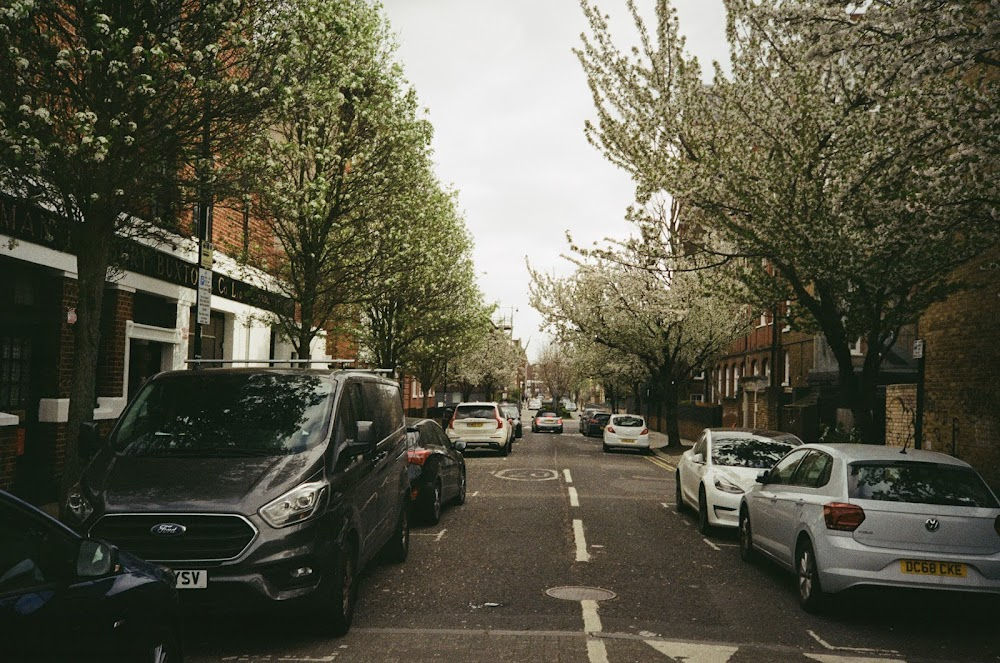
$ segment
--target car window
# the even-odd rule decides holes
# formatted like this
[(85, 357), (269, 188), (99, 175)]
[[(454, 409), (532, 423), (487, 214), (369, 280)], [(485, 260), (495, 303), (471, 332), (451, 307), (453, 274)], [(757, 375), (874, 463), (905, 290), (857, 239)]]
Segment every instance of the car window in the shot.
[(496, 416), (496, 408), (491, 405), (459, 405), (455, 414), (455, 420), (468, 419), (494, 419)]
[(27, 590), (61, 580), (68, 580), (75, 575), (74, 540), (56, 527), (48, 525), (40, 519), (9, 502), (0, 500), (0, 595)]
[(113, 448), (120, 454), (134, 456), (212, 457), (228, 456), (285, 455), (304, 451), (326, 440), (333, 390), (331, 381), (311, 374), (255, 373), (215, 373), (203, 371), (188, 375), (152, 381), (143, 388), (117, 428), (111, 441)]
[(790, 444), (769, 439), (741, 437), (727, 437), (721, 436), (713, 438), (712, 453), (712, 463), (716, 465), (748, 468), (769, 469), (794, 447)]
[(829, 482), (833, 465), (833, 460), (828, 454), (817, 451), (811, 451), (799, 465), (791, 479), (792, 484), (806, 487), (817, 488), (824, 486)]
[(334, 443), (338, 448), (348, 441), (357, 440), (357, 423), (361, 415), (361, 405), (363, 401), (360, 385), (355, 382), (348, 382), (343, 389), (335, 421), (334, 436)]
[(807, 450), (797, 450), (787, 455), (776, 464), (770, 472), (768, 482), (774, 484), (789, 484), (792, 477), (800, 461), (805, 457)]
[(557, 413), (553, 411), (543, 410), (537, 413), (536, 417), (558, 417)]
[(629, 427), (639, 427), (644, 426), (644, 420), (640, 417), (625, 415), (620, 416), (616, 416), (613, 421), (614, 425)]
[(977, 473), (970, 468), (937, 463), (897, 462), (857, 462), (850, 465), (848, 484), (849, 495), (854, 498), (898, 502), (976, 507), (997, 508), (998, 502)]
[(393, 386), (374, 381), (365, 381), (363, 386), (364, 396), (364, 406), (361, 420), (368, 420), (373, 422), (376, 439), (380, 441), (386, 439), (402, 425), (402, 417), (401, 402), (398, 396), (398, 389)]

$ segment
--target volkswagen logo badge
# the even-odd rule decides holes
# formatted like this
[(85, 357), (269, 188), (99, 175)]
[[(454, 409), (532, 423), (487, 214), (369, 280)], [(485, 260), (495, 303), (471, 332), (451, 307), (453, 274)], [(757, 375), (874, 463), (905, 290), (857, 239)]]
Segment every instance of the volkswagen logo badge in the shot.
[(156, 536), (177, 536), (182, 534), (186, 531), (186, 527), (180, 524), (174, 523), (160, 523), (151, 528), (151, 533)]
[(940, 522), (934, 518), (930, 518), (925, 521), (925, 528), (930, 532), (937, 532), (940, 526)]

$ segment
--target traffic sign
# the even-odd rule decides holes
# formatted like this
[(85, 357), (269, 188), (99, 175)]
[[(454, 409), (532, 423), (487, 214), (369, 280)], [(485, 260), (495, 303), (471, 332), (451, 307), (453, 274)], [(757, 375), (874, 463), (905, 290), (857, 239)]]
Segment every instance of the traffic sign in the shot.
[(912, 357), (915, 359), (922, 359), (924, 355), (925, 340), (921, 339), (916, 339), (913, 344), (913, 350)]
[(198, 281), (197, 320), (197, 324), (209, 324), (210, 322), (212, 283), (212, 274), (211, 270), (200, 268)]

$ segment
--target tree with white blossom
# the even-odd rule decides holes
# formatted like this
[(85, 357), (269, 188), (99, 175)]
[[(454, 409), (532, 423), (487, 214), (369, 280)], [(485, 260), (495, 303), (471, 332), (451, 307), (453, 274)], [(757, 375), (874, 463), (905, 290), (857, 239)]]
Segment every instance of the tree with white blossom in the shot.
[(542, 313), (547, 325), (561, 338), (582, 337), (638, 360), (645, 368), (664, 404), (669, 446), (680, 446), (677, 408), (681, 386), (697, 371), (711, 364), (727, 346), (748, 328), (748, 307), (729, 303), (713, 295), (702, 274), (695, 271), (669, 271), (633, 266), (642, 257), (623, 255), (616, 261), (600, 259), (578, 262), (576, 273), (565, 279), (532, 271), (531, 304)]
[[(222, 185), (222, 172), (203, 162), (205, 151), (226, 163), (226, 155), (238, 152), (271, 98), (282, 33), (274, 21), (276, 11), (268, 1), (206, 2), (199, 0), (112, 2), (108, 0), (11, 0), (0, 7), (0, 186), (8, 194), (53, 211), (65, 221), (77, 259), (78, 293), (74, 362), (62, 487), (64, 495), (83, 469), (76, 447), (79, 426), (93, 417), (103, 295), (108, 271), (116, 262), (114, 237), (154, 224), (174, 225), (176, 219), (150, 216), (150, 199), (197, 187), (211, 189)], [(203, 131), (207, 121), (213, 128), (207, 137)]]
[[(955, 269), (996, 246), (1000, 237), (996, 169), (1000, 131), (1000, 78), (996, 70), (997, 3), (872, 1), (850, 13), (843, 2), (793, 0), (726, 0), (732, 73), (717, 65), (712, 84), (703, 83), (699, 63), (687, 54), (670, 1), (657, 0), (655, 25), (650, 31), (629, 2), (641, 40), (634, 50), (617, 47), (607, 17), (586, 0), (581, 3), (590, 28), (578, 53), (593, 94), (598, 119), (586, 127), (589, 139), (613, 162), (634, 176), (641, 200), (665, 192), (686, 205), (684, 254), (698, 256), (699, 265), (723, 265), (740, 276), (748, 304), (761, 307), (791, 300), (790, 323), (801, 330), (822, 332), (836, 359), (842, 396), (863, 438), (873, 436), (877, 378), (882, 361), (894, 345), (903, 326), (915, 322), (926, 308), (964, 285), (953, 278)], [(858, 372), (851, 349), (860, 338), (865, 353)], [(646, 224), (643, 236), (659, 236), (659, 230)]]

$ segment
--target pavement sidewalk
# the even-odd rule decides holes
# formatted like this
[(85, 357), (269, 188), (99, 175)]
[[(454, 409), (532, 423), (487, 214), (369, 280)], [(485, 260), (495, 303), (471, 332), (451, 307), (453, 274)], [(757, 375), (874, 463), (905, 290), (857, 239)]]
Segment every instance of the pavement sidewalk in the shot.
[(682, 438), (680, 447), (672, 447), (668, 446), (668, 439), (666, 434), (651, 430), (649, 434), (650, 443), (650, 447), (658, 456), (662, 457), (675, 466), (683, 453), (694, 445), (694, 442)]

